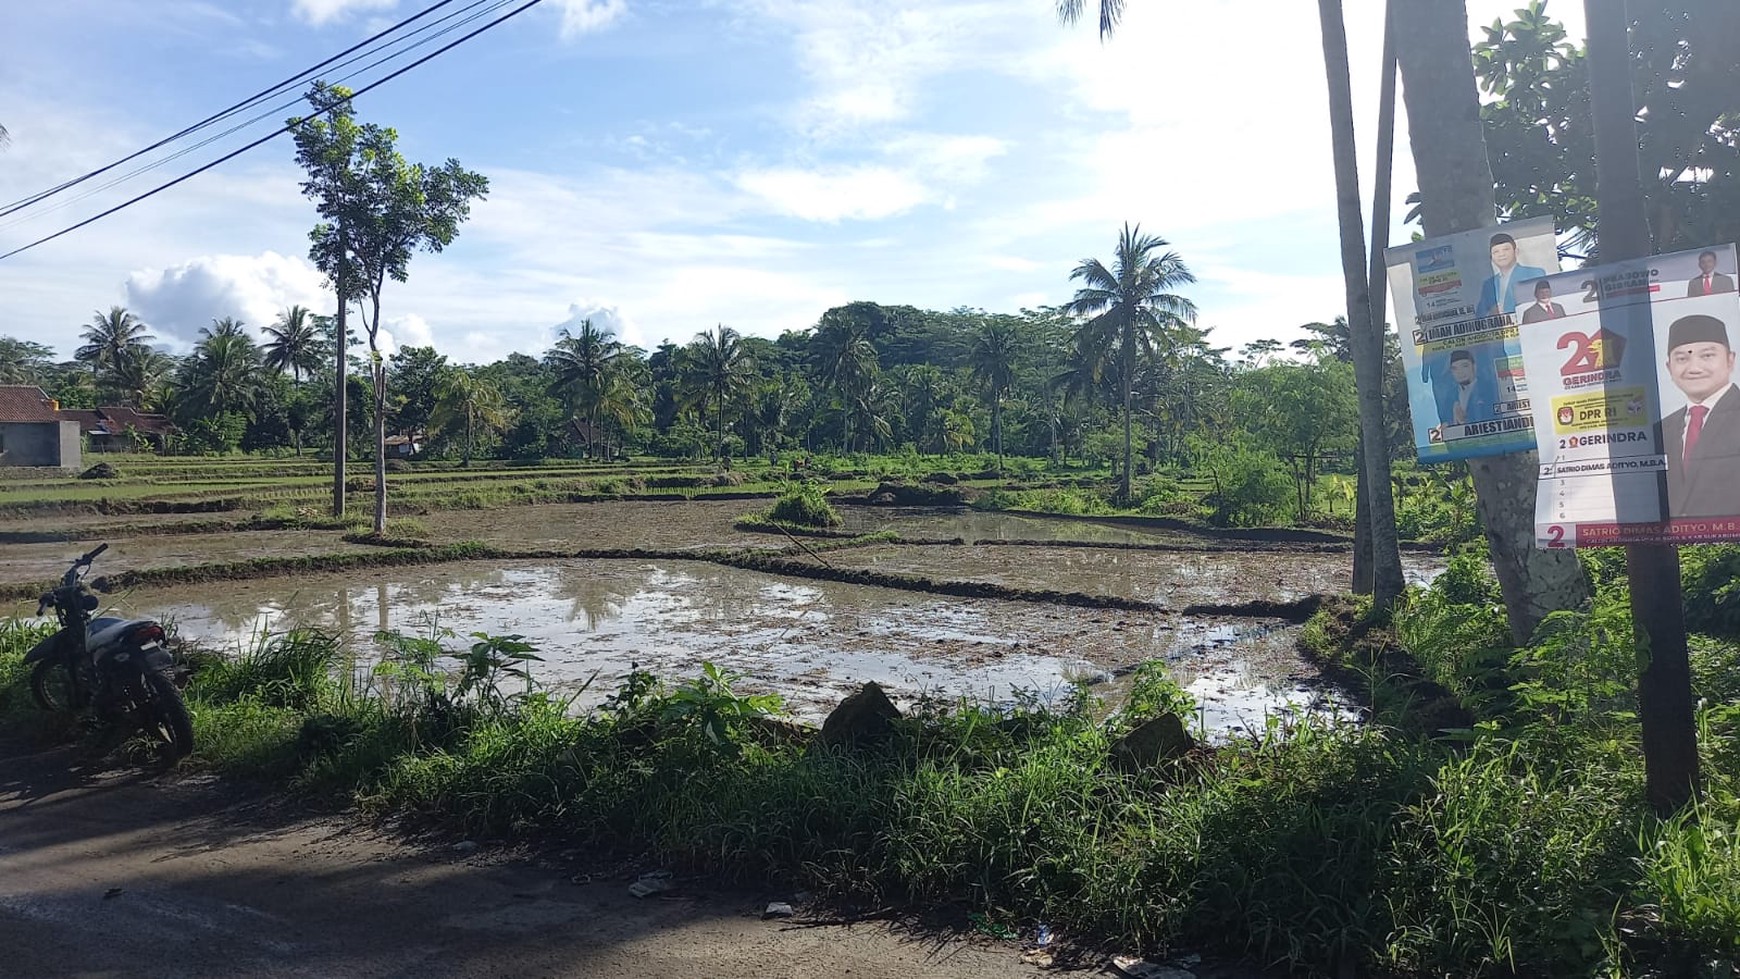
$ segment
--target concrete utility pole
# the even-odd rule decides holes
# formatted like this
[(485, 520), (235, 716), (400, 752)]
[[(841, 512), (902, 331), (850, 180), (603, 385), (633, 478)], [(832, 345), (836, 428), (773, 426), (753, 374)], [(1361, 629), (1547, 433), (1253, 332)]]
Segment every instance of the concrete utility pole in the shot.
[(346, 310), (348, 299), (346, 290), (347, 254), (342, 221), (339, 227), (340, 255), (339, 272), (335, 279), (335, 289), (337, 296), (336, 331), (336, 368), (334, 461), (333, 516), (341, 519), (345, 516), (346, 500), (347, 417), (347, 329)]
[[(1646, 794), (1652, 806), (1665, 817), (1695, 797), (1700, 777), (1678, 551), (1674, 545), (1627, 545), (1626, 551), (1635, 640), (1643, 666), (1639, 680), (1639, 704), (1646, 772)], [(1630, 72), (1629, 15), (1625, 0), (1585, 0), (1591, 99), (1597, 162), (1599, 259), (1603, 265), (1652, 255), (1655, 251), (1647, 221), (1638, 157), (1637, 110)], [(1660, 498), (1666, 499), (1665, 474), (1661, 476)]]

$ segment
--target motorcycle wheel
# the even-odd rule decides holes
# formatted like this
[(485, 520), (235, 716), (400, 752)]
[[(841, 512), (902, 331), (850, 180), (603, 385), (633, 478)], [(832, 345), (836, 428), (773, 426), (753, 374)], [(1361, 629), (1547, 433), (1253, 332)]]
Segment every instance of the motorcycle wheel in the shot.
[(32, 669), (29, 683), (32, 697), (38, 707), (44, 710), (61, 712), (77, 710), (76, 694), (70, 673), (64, 661), (58, 658), (40, 660)]
[(147, 733), (161, 740), (168, 746), (170, 759), (186, 757), (193, 751), (194, 737), (191, 719), (179, 690), (170, 676), (163, 672), (150, 672), (143, 678), (150, 700), (145, 704)]

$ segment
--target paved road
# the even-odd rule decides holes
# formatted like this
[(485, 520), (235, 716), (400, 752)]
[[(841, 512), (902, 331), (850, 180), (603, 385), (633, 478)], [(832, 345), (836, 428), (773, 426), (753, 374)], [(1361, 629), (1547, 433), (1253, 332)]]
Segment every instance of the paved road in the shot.
[(806, 927), (758, 918), (769, 895), (682, 886), (674, 898), (633, 899), (620, 876), (585, 884), (571, 882), (576, 869), (507, 858), (486, 848), (464, 856), (447, 847), (419, 849), (341, 816), (312, 816), (273, 800), (241, 799), (221, 785), (199, 781), (160, 782), (136, 774), (71, 771), (80, 759), (67, 751), (7, 756), (0, 746), (0, 976), (429, 977), (561, 976), (630, 979), (713, 977), (720, 979), (983, 979), (1038, 975), (1038, 970), (1019, 964), (1017, 947), (891, 930), (883, 924)]

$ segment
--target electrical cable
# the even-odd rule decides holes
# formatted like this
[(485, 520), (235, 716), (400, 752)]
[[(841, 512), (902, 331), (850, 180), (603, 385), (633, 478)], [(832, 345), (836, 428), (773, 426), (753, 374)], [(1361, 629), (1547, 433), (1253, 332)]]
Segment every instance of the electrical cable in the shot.
[(213, 115), (108, 165), (6, 205), (0, 209), (0, 216), (60, 192), (186, 136), (278, 94), (285, 89), (316, 73), (333, 62), (362, 49), (449, 4), (455, 0), (438, 0), (438, 2), (319, 63)]
[[(0, 255), (2, 261), (77, 230), (151, 197), (196, 176), (290, 131), (291, 124), (286, 125), (196, 169), (73, 225)], [(544, 0), (528, 0), (523, 5), (352, 93), (351, 100), (407, 72), (536, 6)], [(330, 113), (337, 105), (315, 113), (302, 121)]]
[[(298, 95), (223, 131), (154, 161), (142, 165), (52, 206), (34, 211), (0, 224), (0, 231), (8, 230), (76, 205), (100, 193), (197, 151), (305, 101), (306, 96)], [(332, 67), (343, 68), (394, 45), (403, 44), (420, 33), (431, 30), (443, 22), (457, 17), (461, 19), (365, 66), (335, 79), (332, 84), (340, 84), (409, 53), (511, 4), (515, 0), (473, 0), (469, 5), (386, 45)], [(12, 214), (21, 208), (0, 209), (0, 219)], [(486, 8), (466, 16), (460, 15), (479, 7)], [(93, 174), (78, 179), (89, 179)]]

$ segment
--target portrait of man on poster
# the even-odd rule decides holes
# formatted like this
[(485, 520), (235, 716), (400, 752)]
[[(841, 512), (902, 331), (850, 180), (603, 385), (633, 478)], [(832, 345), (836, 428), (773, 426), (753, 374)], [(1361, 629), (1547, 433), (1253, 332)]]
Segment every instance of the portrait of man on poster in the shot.
[(1515, 312), (1517, 304), (1513, 287), (1514, 283), (1543, 278), (1547, 275), (1547, 271), (1539, 267), (1520, 265), (1517, 242), (1511, 234), (1501, 232), (1492, 236), (1489, 243), (1489, 249), (1493, 275), (1484, 282), (1478, 304), (1480, 316), (1491, 316)]
[(1698, 256), (1699, 274), (1687, 282), (1687, 297), (1691, 297), (1735, 292), (1734, 280), (1729, 276), (1717, 271), (1718, 257), (1715, 251), (1704, 251)]
[(1527, 324), (1545, 320), (1563, 318), (1566, 314), (1562, 305), (1552, 301), (1552, 287), (1547, 279), (1539, 279), (1534, 283), (1533, 292), (1535, 301), (1523, 310), (1521, 322)]
[[(1687, 403), (1662, 419), (1661, 440), (1666, 455), (1670, 518), (1740, 516), (1740, 393), (1732, 379), (1735, 357), (1727, 327), (1718, 317), (1696, 314), (1677, 319), (1670, 325), (1666, 366), (1673, 383)], [(1671, 395), (1664, 390), (1664, 405)]]

